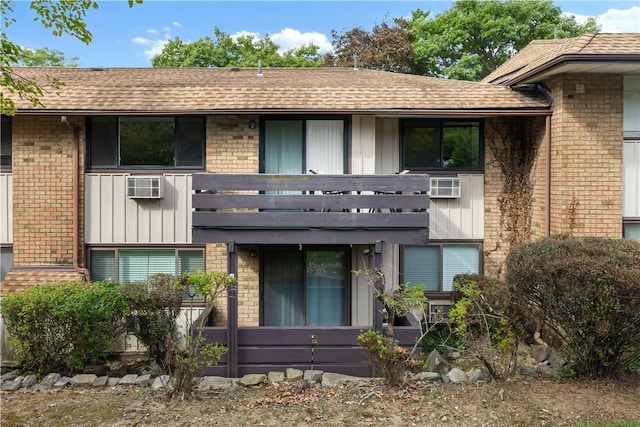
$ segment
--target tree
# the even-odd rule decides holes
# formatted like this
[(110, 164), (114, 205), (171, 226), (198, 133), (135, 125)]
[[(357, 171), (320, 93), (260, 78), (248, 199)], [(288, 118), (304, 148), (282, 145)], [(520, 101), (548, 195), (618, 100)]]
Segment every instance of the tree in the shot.
[[(25, 99), (34, 105), (44, 107), (40, 100), (43, 90), (39, 83), (34, 80), (24, 78), (14, 71), (13, 67), (20, 64), (27, 55), (24, 48), (11, 41), (4, 30), (17, 21), (12, 17), (13, 11), (13, 0), (0, 0), (0, 15), (4, 18), (3, 27), (0, 31), (0, 46), (2, 53), (0, 57), (0, 76), (2, 88), (0, 95), (0, 113), (8, 115), (15, 115), (15, 102), (8, 96), (16, 96), (21, 99)], [(98, 9), (98, 1), (90, 0), (31, 0), (30, 7), (36, 14), (35, 21), (40, 23), (46, 28), (50, 28), (55, 36), (69, 35), (87, 44), (91, 43), (92, 35), (84, 21), (87, 12), (92, 9)], [(55, 88), (60, 87), (63, 83), (57, 80), (53, 79), (47, 83)], [(141, 4), (143, 0), (128, 0), (130, 8), (135, 3)]]
[(514, 0), (459, 0), (454, 3), (453, 7), (432, 19), (429, 11), (415, 10), (409, 22), (413, 52), (417, 61), (424, 66), (427, 75), (432, 76), (477, 81), (482, 79), (533, 40), (572, 37), (587, 33), (599, 32), (599, 27), (592, 17), (584, 24), (578, 24), (573, 16), (567, 17), (561, 15), (561, 9), (553, 4), (551, 0), (530, 0), (526, 1)]
[(21, 56), (18, 61), (18, 65), (23, 66), (30, 66), (34, 67), (39, 66), (70, 67), (77, 67), (79, 57), (65, 58), (64, 53), (58, 50), (45, 48), (39, 48), (35, 49), (27, 48), (22, 48)]
[(215, 27), (214, 32), (214, 39), (208, 36), (187, 44), (177, 37), (171, 40), (165, 45), (161, 53), (153, 57), (151, 62), (154, 67), (230, 67), (235, 66), (253, 68), (258, 66), (259, 60), (265, 67), (318, 67), (322, 65), (322, 58), (319, 52), (319, 47), (313, 44), (306, 45), (288, 50), (282, 54), (278, 53), (279, 47), (268, 35), (261, 39), (257, 39), (254, 35), (248, 34), (243, 35), (234, 40), (230, 35)]
[(370, 33), (359, 26), (343, 33), (339, 33), (335, 30), (331, 31), (334, 52), (325, 55), (325, 66), (357, 67), (414, 74), (420, 74), (415, 62), (410, 39), (409, 22), (401, 18), (395, 18), (392, 23), (383, 22), (374, 26)]

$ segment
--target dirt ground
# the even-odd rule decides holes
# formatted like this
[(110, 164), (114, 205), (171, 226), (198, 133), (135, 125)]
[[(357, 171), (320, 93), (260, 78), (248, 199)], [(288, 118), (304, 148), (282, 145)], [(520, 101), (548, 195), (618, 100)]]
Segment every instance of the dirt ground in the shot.
[(556, 380), (545, 377), (520, 377), (512, 380), (473, 384), (411, 383), (401, 388), (389, 388), (378, 379), (364, 379), (341, 387), (326, 389), (300, 381), (267, 386), (253, 389), (239, 388), (222, 392), (199, 392), (191, 400), (169, 399), (167, 393), (141, 389), (117, 387), (112, 389), (69, 389), (41, 392), (27, 390), (1, 393), (1, 426), (233, 426), (379, 426), (417, 426), (444, 425), (467, 426), (569, 426), (605, 423), (609, 425), (624, 422), (624, 426), (640, 425), (640, 376), (616, 381)]

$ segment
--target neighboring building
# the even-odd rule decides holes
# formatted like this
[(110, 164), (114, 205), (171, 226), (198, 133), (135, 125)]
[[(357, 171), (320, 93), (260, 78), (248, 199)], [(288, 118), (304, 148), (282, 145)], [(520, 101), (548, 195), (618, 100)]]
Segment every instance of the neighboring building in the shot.
[[(217, 306), (217, 327), (208, 328), (209, 336), (230, 346), (229, 365), (213, 368), (209, 372), (232, 375), (272, 369), (270, 365), (309, 366), (363, 374), (368, 372), (354, 338), (361, 329), (383, 326), (365, 279), (352, 271), (379, 266), (385, 273), (386, 285), (425, 283), (435, 314), (446, 311), (454, 274), (468, 272), (499, 274), (513, 237), (503, 210), (504, 156), (522, 138), (531, 149), (519, 150), (531, 158), (531, 202), (520, 212), (532, 238), (559, 233), (640, 238), (640, 34), (603, 34), (533, 43), (481, 83), (447, 80), (360, 69), (122, 69), (23, 68), (19, 74), (43, 82), (49, 74), (66, 83), (60, 90), (45, 90), (43, 110), (18, 100), (16, 117), (2, 119), (2, 169), (0, 173), (0, 241), (2, 248), (2, 295), (39, 283), (79, 279), (140, 280), (155, 272), (176, 273), (192, 269), (221, 270), (238, 274), (238, 294)], [(318, 350), (309, 352), (311, 334), (317, 336)]]

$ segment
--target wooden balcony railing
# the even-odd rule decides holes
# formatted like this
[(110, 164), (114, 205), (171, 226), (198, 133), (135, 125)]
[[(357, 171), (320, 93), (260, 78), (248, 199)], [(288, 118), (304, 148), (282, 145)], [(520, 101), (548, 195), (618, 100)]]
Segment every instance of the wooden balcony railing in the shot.
[(286, 175), (264, 174), (193, 174), (193, 243), (217, 243), (233, 241), (240, 244), (366, 244), (378, 241), (408, 244), (425, 244), (428, 239), (429, 176), (425, 175)]

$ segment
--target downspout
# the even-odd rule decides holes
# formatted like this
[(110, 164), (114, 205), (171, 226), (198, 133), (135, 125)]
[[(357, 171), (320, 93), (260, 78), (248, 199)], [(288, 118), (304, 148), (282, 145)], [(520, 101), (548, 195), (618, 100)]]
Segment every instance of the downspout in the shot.
[(545, 117), (545, 149), (546, 153), (545, 158), (545, 237), (549, 237), (551, 229), (550, 219), (551, 187), (551, 116), (549, 115)]
[(83, 275), (86, 281), (91, 281), (91, 275), (89, 269), (79, 266), (79, 217), (80, 213), (79, 204), (79, 175), (80, 171), (79, 158), (80, 158), (79, 153), (80, 127), (76, 125), (70, 125), (67, 120), (66, 116), (62, 116), (61, 119), (62, 123), (73, 129), (73, 140), (72, 159), (73, 165), (72, 169), (73, 205), (73, 252), (72, 256), (73, 270)]
[[(551, 154), (552, 153), (551, 146), (551, 113), (545, 117), (545, 230), (544, 228), (545, 237), (549, 237), (551, 233)], [(554, 100), (552, 95), (548, 89), (542, 84), (536, 84), (536, 89), (549, 103), (552, 111)]]

